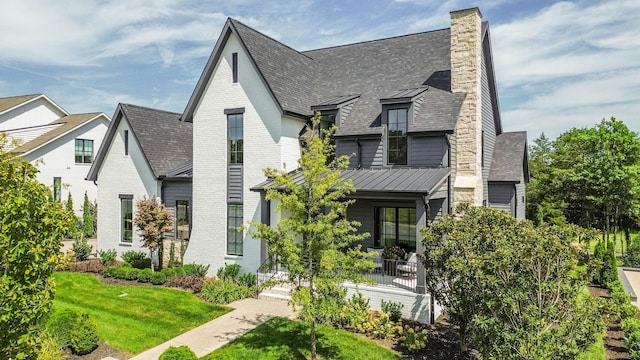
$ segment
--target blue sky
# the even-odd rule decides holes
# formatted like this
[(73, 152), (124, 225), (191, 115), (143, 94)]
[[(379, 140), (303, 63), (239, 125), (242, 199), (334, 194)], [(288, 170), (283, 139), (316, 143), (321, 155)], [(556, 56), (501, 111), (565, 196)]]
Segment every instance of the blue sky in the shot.
[(640, 129), (640, 0), (567, 1), (527, 0), (377, 0), (365, 1), (308, 0), (296, 1), (246, 0), (218, 1), (180, 0), (92, 1), (7, 0), (0, 2), (0, 97), (43, 93), (71, 113), (102, 111), (111, 117), (119, 101), (182, 113), (227, 17), (232, 17), (296, 49), (305, 50), (449, 27), (449, 11), (479, 6), (484, 20), (489, 21), (504, 131), (528, 130), (530, 140), (544, 132), (553, 138), (571, 127), (592, 126), (604, 118), (615, 116), (635, 131)]

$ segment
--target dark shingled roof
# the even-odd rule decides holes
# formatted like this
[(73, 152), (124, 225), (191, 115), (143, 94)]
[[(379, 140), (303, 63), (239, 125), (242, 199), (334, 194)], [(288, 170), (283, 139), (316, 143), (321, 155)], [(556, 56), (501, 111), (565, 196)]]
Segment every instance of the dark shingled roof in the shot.
[(165, 173), (166, 178), (192, 178), (193, 174), (193, 164), (191, 160), (190, 160), (175, 167), (169, 170)]
[(97, 175), (107, 153), (120, 122), (124, 119), (128, 122), (134, 137), (140, 146), (150, 168), (156, 178), (160, 178), (177, 167), (192, 160), (192, 123), (186, 123), (179, 120), (181, 114), (128, 104), (119, 104), (117, 108), (95, 160), (87, 176), (87, 180), (98, 180)]
[(86, 123), (99, 117), (102, 113), (88, 113), (86, 114), (77, 114), (65, 116), (48, 124), (51, 125), (60, 125), (53, 129), (20, 146), (12, 151), (16, 153), (23, 154), (32, 151), (37, 148), (52, 141)]
[[(351, 179), (355, 188), (358, 193), (367, 192), (415, 193), (418, 194), (429, 194), (449, 176), (451, 168), (432, 168), (428, 169), (408, 168), (395, 169), (389, 168), (384, 169), (355, 169), (342, 171), (341, 179)], [(274, 180), (270, 179), (251, 188), (252, 191), (262, 191), (266, 188), (275, 184)], [(294, 182), (301, 185), (304, 181), (302, 173), (298, 171), (292, 172)]]
[(524, 176), (525, 181), (529, 180), (527, 145), (527, 133), (523, 131), (521, 132), (506, 132), (501, 134), (496, 137), (491, 167), (488, 181), (507, 182), (520, 182)]
[(179, 121), (181, 114), (127, 104), (122, 104), (122, 109), (131, 127), (133, 132), (143, 151), (155, 176), (158, 177), (165, 174), (177, 165), (192, 160), (192, 124)]

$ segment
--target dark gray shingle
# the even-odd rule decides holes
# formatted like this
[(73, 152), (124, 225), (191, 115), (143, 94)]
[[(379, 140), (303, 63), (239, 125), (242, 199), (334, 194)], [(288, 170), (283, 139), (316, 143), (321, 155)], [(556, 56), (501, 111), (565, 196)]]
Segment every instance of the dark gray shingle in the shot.
[(506, 132), (501, 134), (496, 137), (491, 167), (488, 181), (519, 182), (523, 179), (528, 180), (527, 140), (527, 133), (523, 131), (521, 132)]

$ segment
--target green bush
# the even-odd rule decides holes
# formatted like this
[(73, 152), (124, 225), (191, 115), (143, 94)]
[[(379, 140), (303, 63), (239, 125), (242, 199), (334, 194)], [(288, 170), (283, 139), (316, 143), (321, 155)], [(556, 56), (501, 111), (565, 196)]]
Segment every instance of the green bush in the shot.
[(629, 333), (625, 333), (625, 342), (632, 360), (640, 360), (640, 329)]
[(216, 274), (219, 279), (224, 280), (235, 281), (239, 274), (241, 269), (241, 266), (237, 264), (225, 264), (225, 266), (223, 267), (218, 269)]
[(64, 309), (60, 310), (54, 309), (46, 325), (46, 330), (62, 348), (68, 347), (70, 345), (71, 331), (77, 323), (79, 315), (77, 312), (71, 309)]
[(217, 279), (213, 279), (205, 282), (200, 293), (200, 297), (205, 301), (216, 304), (226, 304), (245, 298), (252, 296), (252, 291), (248, 287), (236, 284), (230, 281), (226, 281)]
[(176, 276), (176, 272), (175, 268), (174, 268), (168, 267), (170, 268), (165, 268), (161, 270), (161, 274), (162, 273), (168, 278), (172, 278), (170, 277)]
[(114, 277), (119, 279), (132, 280), (137, 280), (138, 278), (139, 269), (131, 267), (127, 267), (123, 266), (123, 267), (116, 268), (114, 271)]
[(105, 267), (102, 274), (104, 275), (102, 276), (109, 278), (116, 277), (117, 268), (118, 269), (121, 267), (113, 266), (107, 266), (109, 267)]
[(256, 274), (252, 273), (246, 273), (244, 274), (239, 276), (237, 280), (239, 284), (250, 288), (255, 286), (257, 283), (257, 278)]
[(83, 239), (77, 239), (75, 240), (73, 245), (72, 246), (72, 250), (74, 251), (76, 260), (79, 261), (83, 261), (87, 260), (91, 253), (92, 247), (92, 246), (88, 244), (86, 239), (82, 238)]
[(190, 264), (186, 264), (182, 266), (183, 271), (184, 269), (185, 275), (194, 275), (198, 276), (203, 277), (207, 275), (209, 269), (209, 265), (203, 265), (192, 263)]
[(163, 352), (159, 358), (159, 360), (196, 360), (198, 359), (194, 352), (188, 347), (188, 346), (184, 345), (179, 347), (175, 347), (171, 346)]
[(620, 282), (616, 280), (609, 284), (611, 295), (611, 301), (615, 306), (615, 314), (619, 320), (623, 320), (623, 319), (637, 315), (638, 310), (631, 302), (630, 296), (626, 292), (623, 286)]
[(594, 250), (594, 258), (600, 265), (594, 275), (594, 282), (600, 285), (608, 287), (610, 283), (617, 280), (617, 270), (614, 246), (612, 242), (599, 241)]
[(139, 282), (146, 283), (150, 283), (154, 273), (150, 268), (149, 268), (138, 271), (138, 275), (137, 278)]
[(390, 320), (394, 322), (400, 320), (401, 316), (401, 312), (404, 306), (403, 304), (397, 302), (389, 301), (388, 302), (383, 299), (381, 301), (381, 310), (390, 314)]
[(70, 347), (75, 354), (82, 355), (90, 353), (97, 347), (99, 339), (95, 323), (88, 318), (88, 315), (84, 314), (79, 317), (79, 321), (71, 332), (70, 343)]
[(182, 267), (178, 267), (174, 268), (175, 274), (175, 276), (187, 276), (187, 274), (184, 268), (184, 267), (180, 266)]
[(621, 322), (621, 326), (622, 330), (626, 333), (631, 333), (636, 331), (640, 331), (640, 319), (635, 318), (631, 317), (633, 318), (627, 318), (622, 320)]
[(400, 344), (404, 347), (410, 352), (413, 353), (425, 348), (427, 340), (428, 333), (426, 329), (421, 329), (418, 327), (413, 328), (407, 325), (403, 331), (403, 335), (400, 339)]
[(133, 267), (139, 269), (151, 268), (151, 259), (147, 256), (145, 252), (139, 251), (130, 250), (122, 254), (122, 260), (129, 264)]
[(117, 251), (114, 249), (110, 249), (108, 250), (98, 250), (98, 253), (100, 257), (100, 262), (104, 265), (113, 264), (116, 260), (117, 255)]
[(42, 331), (38, 340), (39, 346), (37, 353), (37, 360), (65, 360), (66, 357), (60, 345), (53, 336), (46, 331)]
[(160, 272), (154, 272), (151, 277), (150, 282), (155, 285), (160, 285), (164, 284), (167, 280), (167, 276)]
[(631, 243), (623, 257), (624, 265), (628, 267), (633, 267), (635, 268), (640, 267), (640, 238), (634, 238)]

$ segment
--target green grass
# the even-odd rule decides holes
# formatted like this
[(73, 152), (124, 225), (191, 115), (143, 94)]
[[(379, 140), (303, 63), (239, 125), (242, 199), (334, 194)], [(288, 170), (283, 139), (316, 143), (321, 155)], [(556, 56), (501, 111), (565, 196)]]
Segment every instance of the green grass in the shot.
[(126, 286), (105, 285), (91, 275), (78, 273), (56, 272), (53, 277), (57, 283), (54, 308), (70, 308), (87, 313), (96, 324), (100, 339), (123, 351), (135, 354), (164, 342), (184, 332), (219, 316), (231, 310), (230, 308), (205, 303), (194, 295), (181, 290), (158, 287)]
[(595, 343), (591, 345), (587, 352), (581, 354), (576, 357), (576, 360), (605, 360), (606, 358), (605, 350), (603, 340), (600, 336)]
[[(617, 255), (623, 252), (623, 248), (626, 253), (627, 247), (624, 232), (620, 230), (615, 237), (616, 241), (615, 242), (615, 251)], [(640, 240), (640, 232), (632, 231), (630, 235), (632, 241), (636, 240)], [(595, 249), (595, 247), (600, 240), (596, 240), (590, 243), (590, 249), (592, 253)], [(614, 240), (614, 235), (612, 232), (610, 235), (610, 240)]]
[[(282, 318), (274, 318), (201, 359), (211, 360), (218, 359), (306, 359), (310, 358), (310, 351), (309, 328), (307, 324)], [(317, 348), (319, 359), (371, 359), (375, 360), (392, 359), (400, 359), (400, 357), (390, 350), (355, 334), (328, 326), (317, 325)]]

